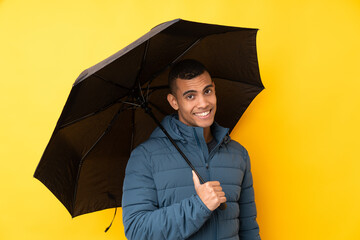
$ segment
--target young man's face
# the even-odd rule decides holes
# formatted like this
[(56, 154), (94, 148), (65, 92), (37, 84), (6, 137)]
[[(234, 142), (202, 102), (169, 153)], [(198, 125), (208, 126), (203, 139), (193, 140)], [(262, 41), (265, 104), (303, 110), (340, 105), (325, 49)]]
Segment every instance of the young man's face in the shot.
[(214, 121), (216, 110), (216, 103), (217, 101), (215, 93), (215, 85), (210, 76), (208, 72), (205, 71), (204, 73), (194, 78), (189, 80), (179, 79), (179, 78), (175, 80), (176, 87), (174, 95), (172, 94), (168, 94), (167, 99), (173, 108), (178, 111), (179, 119), (180, 121), (189, 126), (199, 127), (206, 128), (211, 126)]

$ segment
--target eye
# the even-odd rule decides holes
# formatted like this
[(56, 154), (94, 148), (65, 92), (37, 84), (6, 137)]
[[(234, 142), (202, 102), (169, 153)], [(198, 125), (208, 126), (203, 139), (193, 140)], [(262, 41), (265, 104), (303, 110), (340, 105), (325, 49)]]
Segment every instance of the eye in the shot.
[(186, 94), (186, 99), (190, 100), (194, 99), (195, 96), (191, 94), (187, 95)]
[(203, 92), (207, 95), (210, 94), (212, 91), (212, 89), (207, 89)]

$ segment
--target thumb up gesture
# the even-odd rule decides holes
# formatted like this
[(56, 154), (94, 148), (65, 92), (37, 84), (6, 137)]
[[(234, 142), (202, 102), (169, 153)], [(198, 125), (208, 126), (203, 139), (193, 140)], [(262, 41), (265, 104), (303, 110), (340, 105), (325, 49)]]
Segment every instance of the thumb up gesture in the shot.
[(193, 177), (194, 186), (197, 194), (205, 205), (207, 206), (209, 210), (213, 211), (220, 206), (221, 203), (225, 203), (226, 201), (225, 193), (222, 191), (222, 187), (220, 186), (220, 182), (216, 181), (210, 181), (203, 184), (201, 184), (199, 179), (197, 175), (196, 175), (194, 171), (192, 171)]

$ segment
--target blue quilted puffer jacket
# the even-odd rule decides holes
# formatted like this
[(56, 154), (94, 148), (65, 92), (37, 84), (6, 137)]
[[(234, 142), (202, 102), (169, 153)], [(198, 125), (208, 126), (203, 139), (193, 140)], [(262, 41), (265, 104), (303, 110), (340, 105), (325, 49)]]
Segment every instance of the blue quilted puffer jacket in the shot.
[(228, 135), (228, 130), (214, 123), (212, 127), (212, 133), (217, 142), (217, 146), (209, 153), (203, 134), (203, 128), (197, 127), (190, 127), (179, 121), (177, 115), (172, 115), (164, 118), (162, 124), (171, 136), (196, 168), (205, 181), (219, 181), (227, 197), (227, 208), (223, 210), (218, 209), (211, 211), (207, 208), (197, 195), (194, 186), (191, 169), (175, 148), (160, 129), (156, 128), (149, 139), (134, 149), (127, 165), (123, 189), (122, 209), (125, 232), (127, 238), (136, 240), (151, 239), (155, 240), (168, 239), (194, 239), (209, 240), (213, 239), (242, 240), (260, 240), (258, 225), (256, 219), (257, 214), (254, 199), (253, 183), (248, 153), (245, 148), (238, 143), (230, 139)]

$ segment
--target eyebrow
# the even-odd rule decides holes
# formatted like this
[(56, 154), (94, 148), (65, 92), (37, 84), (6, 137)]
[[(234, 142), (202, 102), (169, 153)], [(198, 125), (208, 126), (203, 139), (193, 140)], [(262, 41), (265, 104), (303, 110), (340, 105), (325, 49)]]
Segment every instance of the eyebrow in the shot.
[[(189, 93), (196, 93), (196, 91), (194, 90), (187, 90), (189, 91), (185, 91), (183, 94), (183, 96), (187, 95)], [(208, 88), (213, 87), (213, 84), (208, 84), (210, 85), (205, 86), (203, 90), (207, 89)]]

